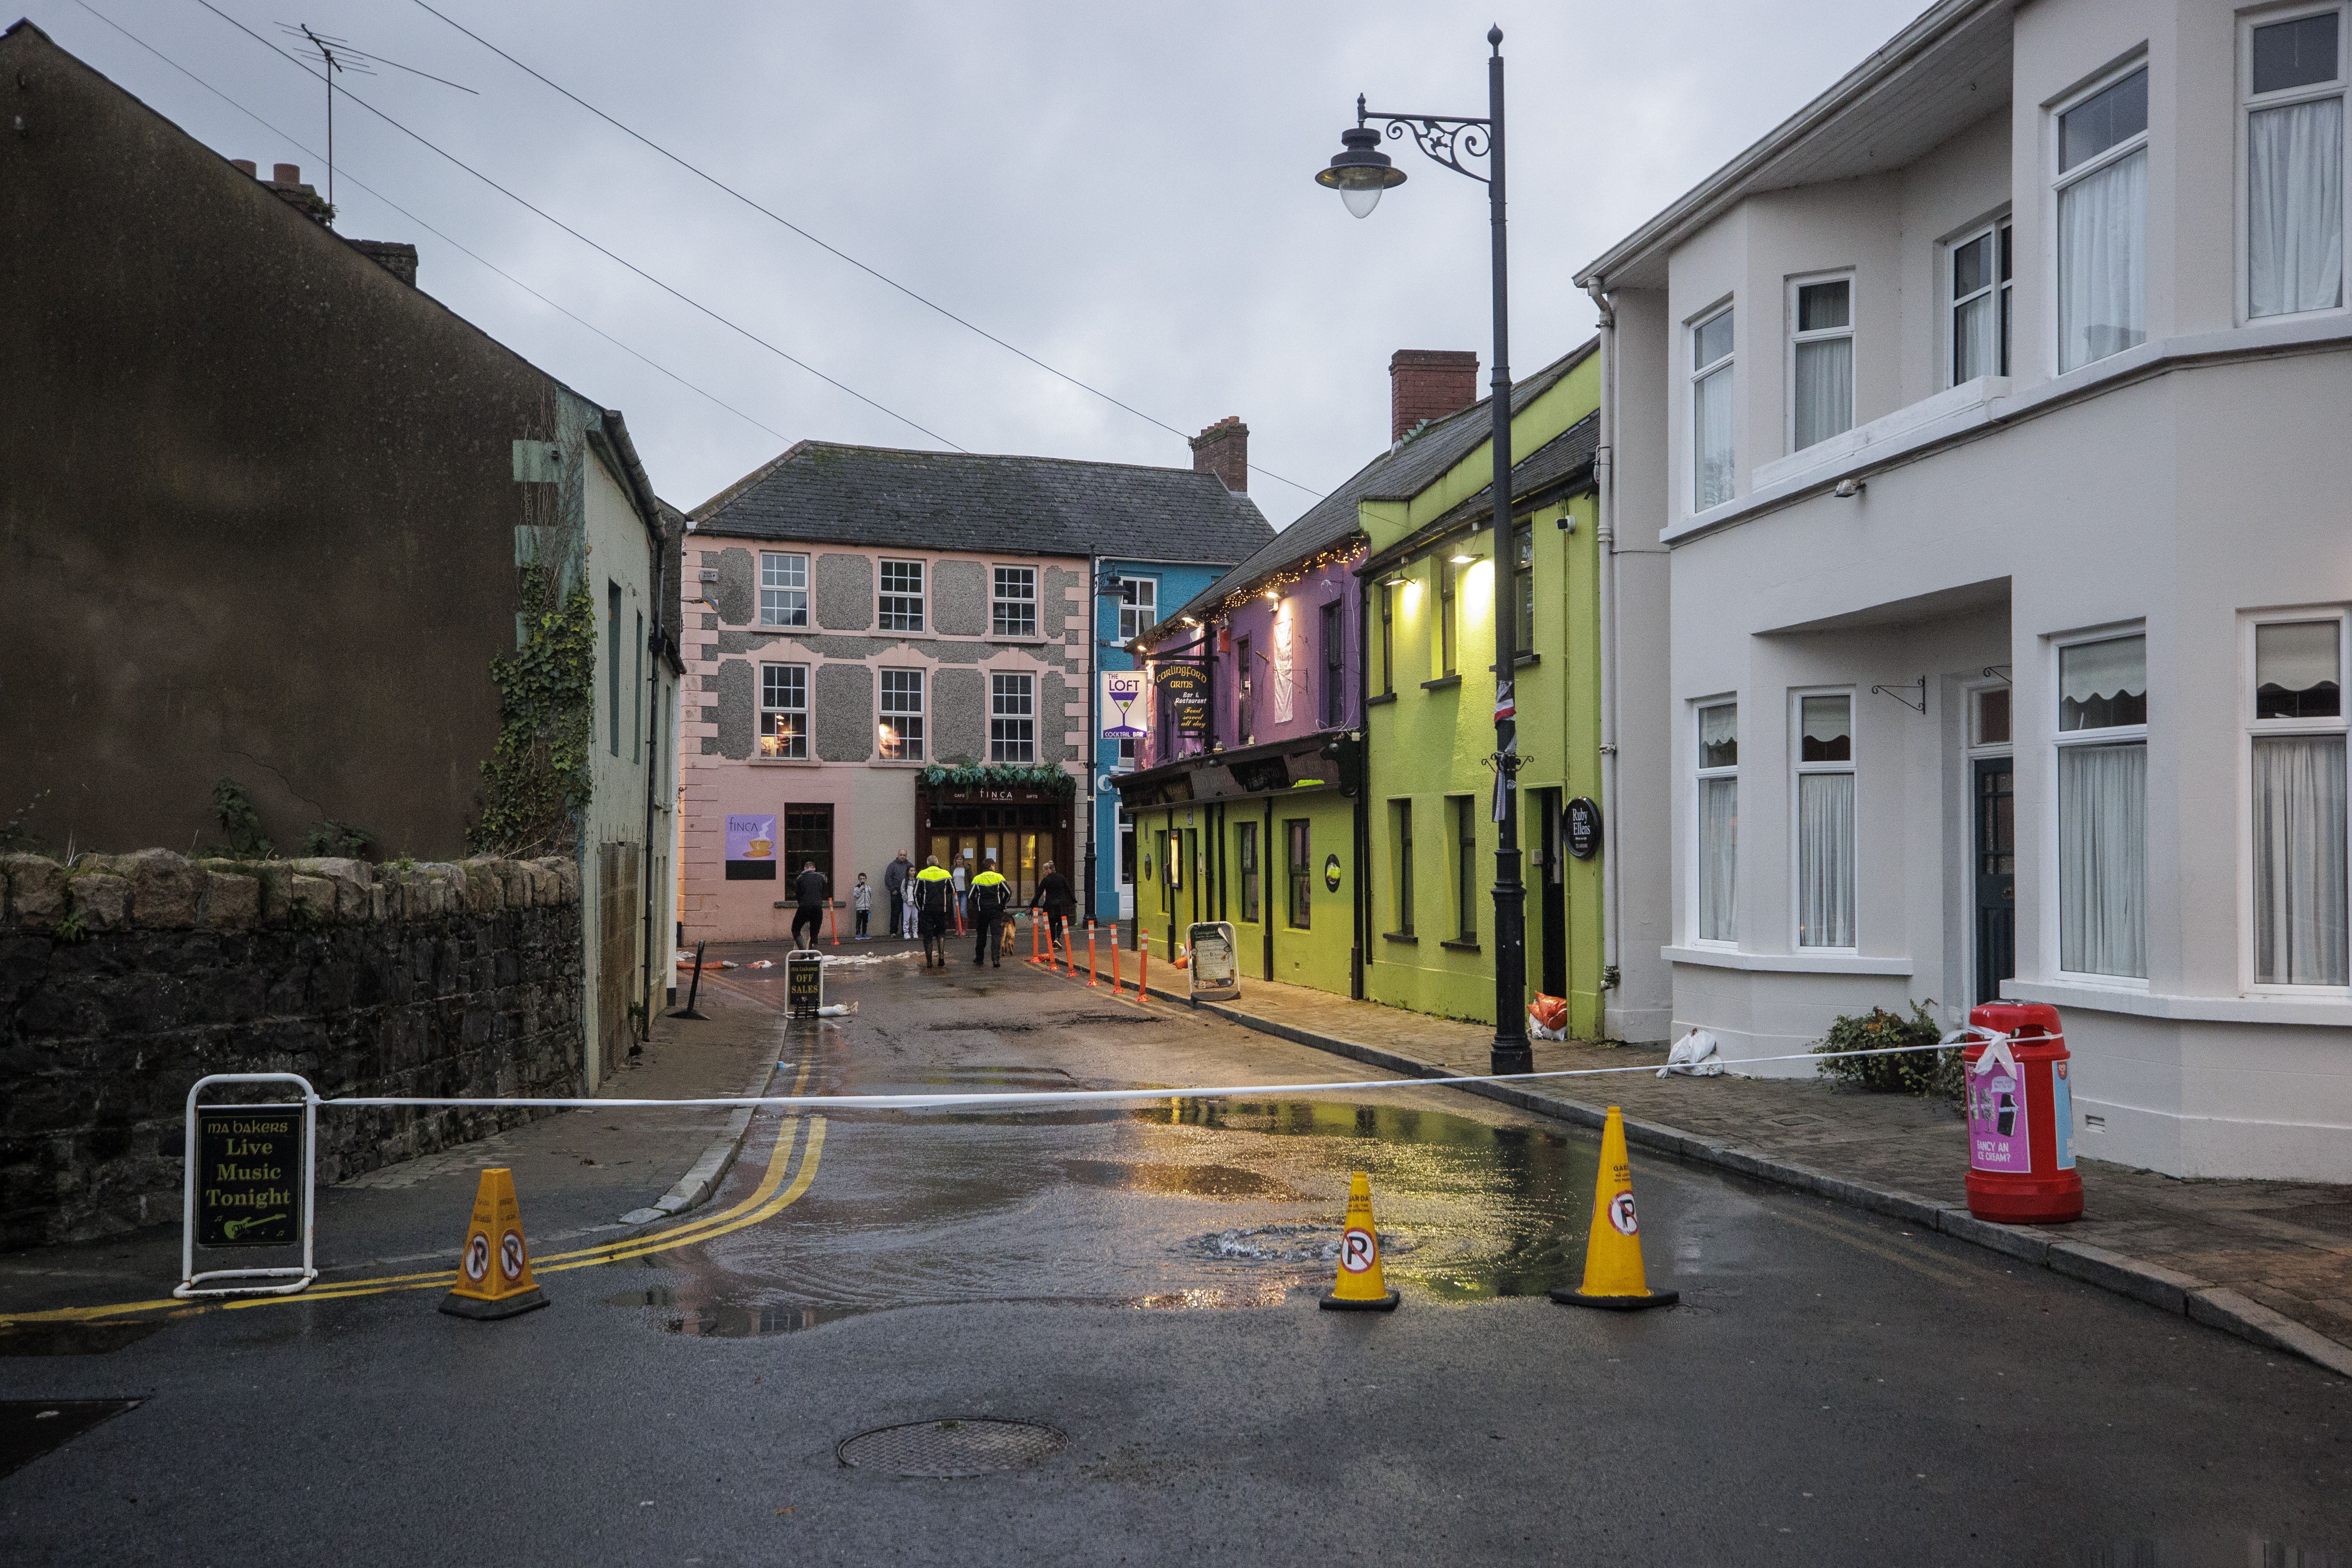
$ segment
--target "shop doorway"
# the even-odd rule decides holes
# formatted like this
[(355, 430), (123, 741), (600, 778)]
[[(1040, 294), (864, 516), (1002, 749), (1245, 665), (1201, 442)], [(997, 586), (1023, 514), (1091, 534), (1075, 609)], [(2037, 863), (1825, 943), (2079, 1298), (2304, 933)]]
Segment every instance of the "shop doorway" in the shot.
[(2001, 984), (2015, 973), (2015, 875), (2013, 760), (2009, 755), (1976, 758), (1971, 763), (1974, 829), (1975, 1000), (1980, 1004), (2000, 999)]
[(1530, 792), (1540, 822), (1536, 868), (1539, 886), (1540, 956), (1540, 990), (1547, 994), (1565, 997), (1568, 990), (1565, 860), (1560, 792), (1555, 788)]

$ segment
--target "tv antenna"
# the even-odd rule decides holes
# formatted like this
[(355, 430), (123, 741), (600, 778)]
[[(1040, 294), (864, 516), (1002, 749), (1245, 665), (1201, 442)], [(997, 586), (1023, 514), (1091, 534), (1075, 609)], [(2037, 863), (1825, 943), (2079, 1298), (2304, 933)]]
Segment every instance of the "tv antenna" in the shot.
[(385, 66), (478, 97), (477, 90), (383, 57), (359, 50), (342, 37), (317, 33), (306, 24), (279, 22), (278, 29), (321, 63), (320, 74), (327, 89), (328, 205), (333, 206), (333, 103), (336, 76), (342, 74), (376, 75), (375, 66)]

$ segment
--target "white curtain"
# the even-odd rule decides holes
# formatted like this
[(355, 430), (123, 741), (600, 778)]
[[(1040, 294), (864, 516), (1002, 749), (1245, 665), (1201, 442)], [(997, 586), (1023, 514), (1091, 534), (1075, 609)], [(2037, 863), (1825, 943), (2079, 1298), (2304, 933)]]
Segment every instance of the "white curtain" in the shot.
[(1795, 368), (1794, 449), (1800, 450), (1850, 429), (1853, 423), (1853, 339), (1841, 337), (1797, 344)]
[(1731, 368), (1727, 365), (1695, 384), (1693, 411), (1695, 463), (1694, 510), (1704, 510), (1732, 499), (1734, 451)]
[(1697, 929), (1700, 939), (1729, 942), (1737, 939), (1735, 894), (1736, 889), (1738, 812), (1738, 780), (1728, 778), (1701, 780)]
[(2143, 149), (2066, 187), (2059, 195), (2059, 303), (2062, 373), (2124, 351), (2144, 341), (2145, 226), (2147, 153)]
[(2333, 98), (2260, 111), (2249, 117), (2249, 234), (2250, 314), (2255, 317), (2332, 308), (2340, 303), (2343, 275), (2343, 100)]
[(1996, 293), (1987, 292), (1955, 308), (1953, 320), (1954, 360), (1952, 378), (1955, 386), (1995, 371)]
[(2061, 747), (2058, 761), (2061, 967), (2068, 972), (2141, 978), (2146, 976), (2147, 877), (2146, 870), (2146, 748), (2143, 743)]
[(1854, 946), (1854, 776), (1850, 773), (1806, 773), (1799, 775), (1800, 848), (1800, 946), (1847, 948)]
[(2344, 986), (2347, 982), (2346, 740), (2342, 735), (2258, 737), (2253, 743), (2254, 903), (2256, 975), (2258, 984)]

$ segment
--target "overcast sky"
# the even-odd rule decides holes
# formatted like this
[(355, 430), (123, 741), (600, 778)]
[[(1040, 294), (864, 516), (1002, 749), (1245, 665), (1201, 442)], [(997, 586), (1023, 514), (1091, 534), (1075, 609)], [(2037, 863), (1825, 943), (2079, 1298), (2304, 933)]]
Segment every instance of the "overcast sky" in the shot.
[[(1391, 143), (1409, 180), (1360, 223), (1313, 183), (1363, 90), (1375, 109), (1484, 114), (1487, 25), (1502, 25), (1509, 74), (1513, 370), (1524, 375), (1590, 336), (1595, 316), (1571, 273), (1825, 87), (1909, 20), (1922, 0), (1520, 0), (1131, 5), (433, 0), (442, 10), (569, 89), (845, 252), (1030, 353), (1188, 434), (1230, 413), (1251, 426), (1254, 462), (1307, 489), (1254, 473), (1252, 494), (1283, 525), (1386, 444), (1388, 355), (1399, 347), (1474, 350), (1490, 359), (1484, 188)], [(390, 68), (349, 81), (359, 97), (698, 302), (942, 438), (968, 449), (1188, 466), (1180, 438), (1028, 364), (699, 182), (406, 0), (213, 0), (267, 37), (294, 21), (473, 89), (470, 95)], [(339, 231), (417, 244), (423, 288), (586, 396), (624, 411), (657, 489), (688, 509), (802, 437), (922, 447), (940, 444), (664, 293), (359, 108), (342, 101), (334, 117)], [(298, 163), (323, 189), (324, 89), (193, 0), (32, 0), (28, 13), (52, 37), (226, 156)], [(423, 228), (425, 223), (676, 375), (673, 381)], [(272, 126), (269, 130), (108, 26), (100, 12)]]

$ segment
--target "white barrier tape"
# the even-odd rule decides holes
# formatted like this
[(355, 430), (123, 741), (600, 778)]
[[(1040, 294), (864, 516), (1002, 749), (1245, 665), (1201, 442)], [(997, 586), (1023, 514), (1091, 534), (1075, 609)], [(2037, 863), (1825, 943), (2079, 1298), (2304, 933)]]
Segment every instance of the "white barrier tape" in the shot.
[[(586, 1109), (772, 1106), (798, 1110), (921, 1110), (1223, 1098), (1517, 1082), (1656, 1071), (1655, 1063), (1634, 1066), (1558, 1070), (1519, 1074), (1189, 1088), (1043, 1091), (1025, 1093), (907, 1095), (812, 1095), (663, 1100), (341, 1097), (317, 1100), (323, 1107), (432, 1107)], [(1724, 1067), (1895, 1054), (1948, 1048), (1940, 1044), (1723, 1060)]]

